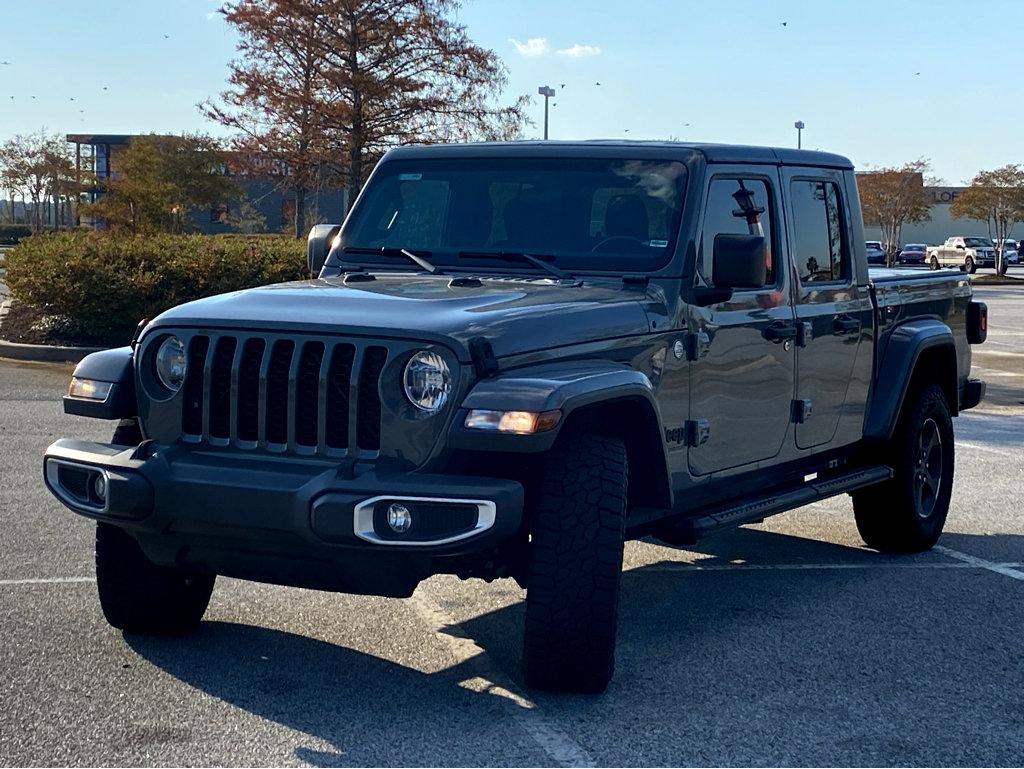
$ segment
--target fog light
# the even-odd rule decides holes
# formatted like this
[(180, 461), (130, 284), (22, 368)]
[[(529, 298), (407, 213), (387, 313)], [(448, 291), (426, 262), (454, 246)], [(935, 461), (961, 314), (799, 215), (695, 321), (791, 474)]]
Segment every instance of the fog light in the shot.
[(94, 478), (92, 486), (95, 496), (99, 502), (104, 503), (106, 502), (107, 492), (107, 479), (103, 473), (97, 473)]
[(410, 511), (403, 505), (397, 503), (393, 503), (388, 507), (387, 514), (387, 520), (388, 524), (393, 531), (400, 534), (408, 531), (412, 523), (412, 519)]

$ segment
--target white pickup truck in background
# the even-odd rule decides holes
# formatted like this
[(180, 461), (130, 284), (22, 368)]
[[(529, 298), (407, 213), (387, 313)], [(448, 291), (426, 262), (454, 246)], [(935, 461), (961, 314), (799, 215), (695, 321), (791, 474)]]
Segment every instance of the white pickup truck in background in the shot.
[(941, 266), (954, 266), (963, 267), (966, 272), (973, 274), (978, 267), (995, 267), (996, 252), (991, 240), (986, 238), (956, 236), (947, 238), (943, 246), (931, 247), (927, 248), (927, 261), (932, 269), (937, 269)]

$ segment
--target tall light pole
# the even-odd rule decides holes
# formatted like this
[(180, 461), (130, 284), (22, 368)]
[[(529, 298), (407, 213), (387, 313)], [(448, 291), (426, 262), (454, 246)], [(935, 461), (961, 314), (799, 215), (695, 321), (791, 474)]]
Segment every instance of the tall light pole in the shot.
[(794, 127), (797, 129), (798, 143), (798, 149), (800, 149), (802, 145), (802, 131), (805, 127), (805, 122), (799, 120), (794, 123)]
[(542, 86), (538, 88), (538, 94), (544, 96), (544, 140), (548, 140), (548, 119), (549, 111), (548, 102), (550, 98), (555, 96), (556, 92), (553, 88), (546, 86)]

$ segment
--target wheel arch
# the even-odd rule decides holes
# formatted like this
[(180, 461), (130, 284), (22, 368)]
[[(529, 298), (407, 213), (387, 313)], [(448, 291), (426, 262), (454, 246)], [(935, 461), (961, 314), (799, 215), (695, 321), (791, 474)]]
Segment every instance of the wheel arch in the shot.
[(864, 435), (866, 439), (888, 441), (892, 436), (904, 407), (908, 402), (907, 396), (929, 382), (938, 384), (944, 393), (951, 416), (957, 416), (959, 408), (958, 366), (955, 342), (950, 328), (940, 320), (911, 321), (894, 329), (880, 359), (871, 398), (866, 415)]

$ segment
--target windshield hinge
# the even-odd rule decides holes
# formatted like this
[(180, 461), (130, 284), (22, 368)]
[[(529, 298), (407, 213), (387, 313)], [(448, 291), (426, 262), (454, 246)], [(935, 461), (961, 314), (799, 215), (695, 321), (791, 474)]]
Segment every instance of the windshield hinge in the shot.
[(469, 351), (474, 364), (475, 371), (478, 378), (489, 378), (498, 372), (500, 367), (490, 342), (485, 337), (474, 337), (469, 342)]

